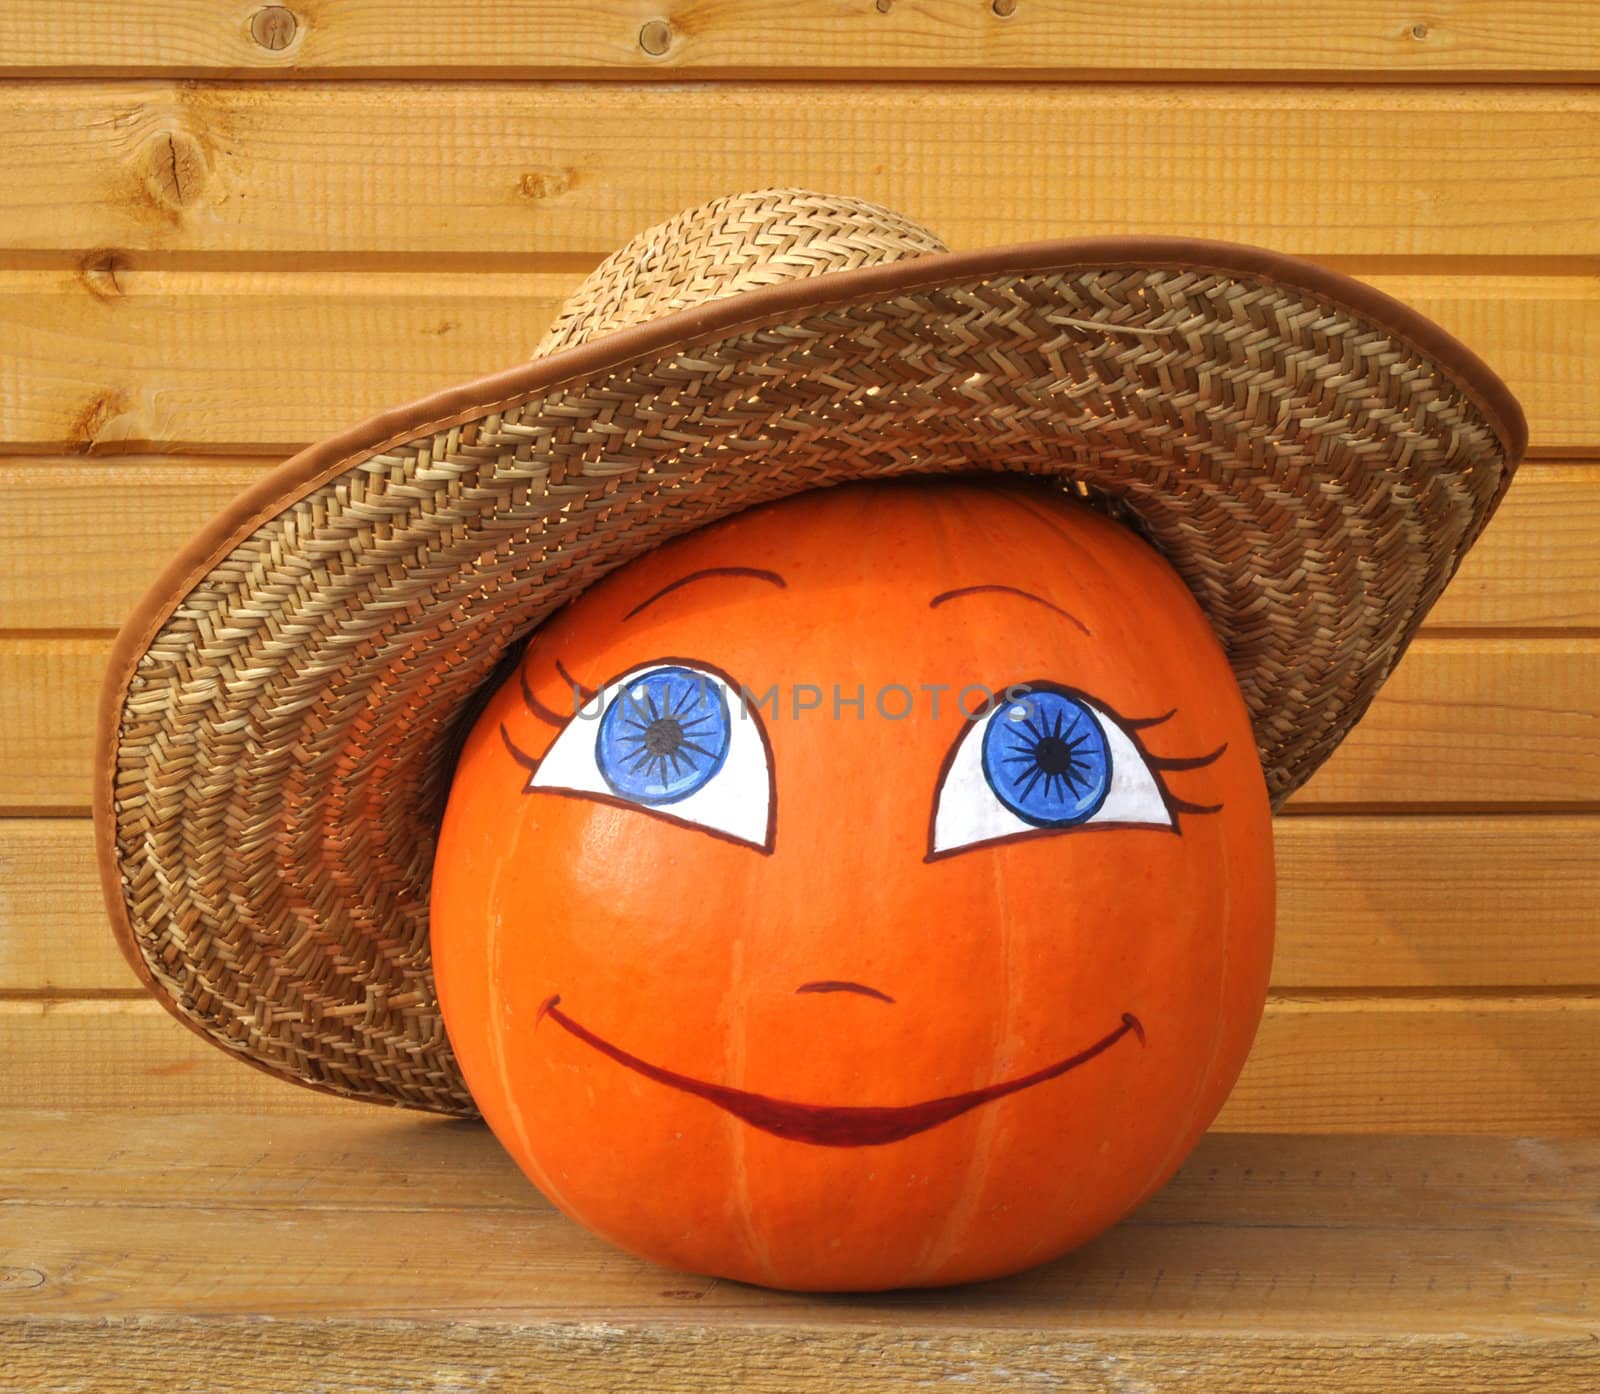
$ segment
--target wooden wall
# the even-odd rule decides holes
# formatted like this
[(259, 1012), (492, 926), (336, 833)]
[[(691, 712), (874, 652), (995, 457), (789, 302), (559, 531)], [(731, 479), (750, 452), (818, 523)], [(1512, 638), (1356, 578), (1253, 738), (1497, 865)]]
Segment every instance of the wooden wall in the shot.
[(1231, 1129), (1600, 1132), (1600, 88), (1600, 7), (1589, 0), (1170, 0), (406, 0), (299, 0), (285, 7), (223, 0), (9, 0), (0, 10), (0, 1081), (0, 1105), (350, 1109), (272, 1081), (200, 1044), (143, 997), (110, 941), (93, 874), (87, 806), (93, 698), (113, 630), (170, 550), (232, 493), (299, 445), (410, 396), (521, 360), (580, 275), (639, 228), (717, 193), (786, 182), (872, 197), (927, 222), (957, 248), (1077, 233), (1180, 232), (1257, 242), (1329, 262), (1414, 302), (1476, 348), (1520, 393), (1532, 425), (1532, 461), (1368, 719), (1278, 822), (1283, 906), (1275, 988), (1251, 1064), (1223, 1118)]

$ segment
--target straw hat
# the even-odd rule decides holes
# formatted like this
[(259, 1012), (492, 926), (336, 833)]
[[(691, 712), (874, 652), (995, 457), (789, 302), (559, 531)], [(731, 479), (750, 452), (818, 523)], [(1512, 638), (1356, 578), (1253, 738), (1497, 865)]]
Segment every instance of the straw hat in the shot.
[(426, 922), (430, 862), (460, 726), (513, 644), (602, 575), (668, 538), (763, 501), (865, 476), (983, 470), (1040, 474), (1124, 519), (1164, 553), (1193, 590), (1228, 653), (1253, 720), (1270, 794), (1279, 803), (1322, 763), (1364, 711), (1501, 497), (1526, 443), (1518, 404), (1480, 359), (1424, 317), (1364, 284), (1296, 259), (1240, 245), (1164, 237), (1049, 241), (955, 253), (910, 219), (856, 198), (772, 188), (713, 200), (645, 231), (598, 266), (568, 302), (528, 363), (398, 408), (301, 452), (237, 500), (176, 557), (119, 636), (102, 698), (95, 783), (98, 852), (112, 921), (136, 971), (172, 1012), (208, 1039), (272, 1073), (343, 1095), (462, 1114), (473, 1110), (435, 1006)]

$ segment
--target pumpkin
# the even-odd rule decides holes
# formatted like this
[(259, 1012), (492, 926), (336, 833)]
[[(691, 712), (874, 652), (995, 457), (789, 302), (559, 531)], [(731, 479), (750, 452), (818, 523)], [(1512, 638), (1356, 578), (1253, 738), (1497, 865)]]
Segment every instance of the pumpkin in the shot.
[(1213, 630), (1175, 571), (1146, 541), (1089, 506), (1027, 480), (922, 480), (850, 484), (767, 504), (677, 538), (610, 574), (540, 628), (464, 743), (443, 820), (432, 886), (432, 954), (445, 1024), (476, 1103), (514, 1160), (561, 1211), (622, 1248), (670, 1267), (792, 1289), (859, 1290), (988, 1279), (1057, 1256), (1113, 1223), (1168, 1179), (1215, 1116), (1242, 1066), (1265, 1001), (1272, 938), (1273, 874), (1268, 800), (1244, 702)]

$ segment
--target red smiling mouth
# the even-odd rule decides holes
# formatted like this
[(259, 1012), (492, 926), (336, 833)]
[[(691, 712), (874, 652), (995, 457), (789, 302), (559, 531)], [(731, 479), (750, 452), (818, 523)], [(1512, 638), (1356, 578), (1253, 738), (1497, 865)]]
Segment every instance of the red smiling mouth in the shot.
[(895, 1142), (940, 1125), (979, 1106), (1062, 1076), (1102, 1054), (1131, 1032), (1144, 1045), (1144, 1027), (1133, 1013), (1123, 1012), (1120, 1025), (1080, 1052), (1029, 1074), (978, 1089), (908, 1105), (892, 1107), (816, 1105), (784, 1100), (707, 1082), (654, 1065), (609, 1042), (559, 1010), (560, 996), (551, 996), (540, 1010), (540, 1021), (547, 1015), (573, 1036), (627, 1068), (654, 1081), (715, 1104), (754, 1127), (784, 1139), (823, 1146), (871, 1146)]

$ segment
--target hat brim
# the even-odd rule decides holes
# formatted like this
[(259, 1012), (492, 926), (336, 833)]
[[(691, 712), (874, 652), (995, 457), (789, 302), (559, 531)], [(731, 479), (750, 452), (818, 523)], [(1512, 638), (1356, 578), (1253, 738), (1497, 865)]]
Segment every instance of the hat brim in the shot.
[(1438, 326), (1372, 287), (1290, 256), (1208, 240), (1114, 237), (939, 254), (778, 283), (643, 323), (387, 412), (301, 452), (236, 500), (172, 561), (118, 637), (102, 695), (94, 787), (98, 858), (113, 926), (136, 972), (181, 1021), (242, 1059), (288, 1079), (343, 1095), (454, 1113), (473, 1111), (432, 994), (426, 908), (429, 869), (459, 715), (510, 645), (602, 575), (670, 537), (752, 505), (813, 487), (890, 474), (1007, 470), (1052, 476), (1136, 526), (1183, 575), (1217, 630), (1251, 712), (1269, 789), (1278, 804), (1327, 757), (1365, 709), (1499, 501), (1527, 442), (1517, 402), (1484, 362)]

